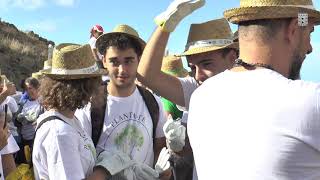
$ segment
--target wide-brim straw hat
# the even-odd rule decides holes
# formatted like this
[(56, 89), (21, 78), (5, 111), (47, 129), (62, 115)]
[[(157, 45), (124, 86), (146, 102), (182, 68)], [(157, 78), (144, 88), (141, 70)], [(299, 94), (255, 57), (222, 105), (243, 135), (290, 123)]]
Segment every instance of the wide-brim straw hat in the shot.
[(161, 70), (161, 71), (174, 76), (179, 77), (184, 77), (188, 76), (188, 72), (183, 66), (182, 59), (179, 57), (171, 55), (167, 56), (166, 55), (163, 59)]
[(124, 34), (137, 40), (141, 48), (142, 51), (146, 45), (146, 42), (142, 39), (140, 37), (137, 31), (133, 28), (128, 25), (124, 24), (120, 24), (122, 25), (117, 25), (113, 30), (112, 32), (106, 33), (103, 34), (99, 36), (96, 42), (96, 46), (100, 54), (104, 55), (106, 48), (106, 42), (109, 41), (112, 36), (116, 34)]
[(183, 53), (175, 56), (186, 56), (218, 50), (226, 48), (230, 48), (237, 49), (239, 48), (239, 44), (233, 42), (233, 34), (227, 20), (223, 18), (219, 19), (213, 20), (203, 23), (199, 24), (191, 24), (187, 44)]
[(241, 22), (254, 20), (265, 19), (272, 19), (291, 18), (298, 17), (298, 13), (304, 13), (308, 14), (308, 17), (314, 18), (318, 25), (320, 21), (320, 12), (316, 10), (313, 4), (312, 0), (240, 0), (240, 8), (233, 8), (224, 12), (224, 16), (229, 22), (237, 24)]
[(83, 45), (64, 43), (56, 46), (53, 52), (52, 62), (52, 66), (51, 70), (42, 73), (48, 76), (53, 79), (79, 79), (96, 77), (108, 74), (107, 70), (99, 69), (92, 54), (91, 49), (89, 44)]
[(44, 74), (40, 72), (34, 72), (36, 73), (32, 73), (31, 77), (35, 78), (39, 80), (40, 79), (44, 76)]
[(52, 60), (50, 59), (45, 61), (44, 60), (44, 64), (43, 68), (44, 70), (49, 69), (53, 68), (52, 67)]

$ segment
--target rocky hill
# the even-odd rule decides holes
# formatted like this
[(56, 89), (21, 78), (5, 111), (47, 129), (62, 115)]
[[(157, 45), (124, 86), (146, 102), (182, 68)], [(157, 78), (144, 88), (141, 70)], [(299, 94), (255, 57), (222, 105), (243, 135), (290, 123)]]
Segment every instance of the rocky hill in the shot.
[(0, 64), (1, 74), (5, 74), (9, 80), (15, 83), (18, 88), (20, 80), (25, 78), (30, 77), (32, 72), (35, 72), (43, 68), (43, 63), (47, 58), (48, 45), (50, 44), (54, 45), (54, 42), (48, 40), (41, 37), (37, 34), (32, 31), (27, 32), (23, 32), (18, 29), (12, 24), (0, 20)]

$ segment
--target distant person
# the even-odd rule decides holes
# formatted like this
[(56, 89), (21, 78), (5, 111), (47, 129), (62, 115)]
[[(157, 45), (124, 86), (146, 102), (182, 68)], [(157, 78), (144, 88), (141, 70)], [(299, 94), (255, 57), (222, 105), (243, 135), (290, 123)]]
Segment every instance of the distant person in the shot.
[(25, 80), (26, 91), (30, 98), (20, 103), (19, 106), (15, 120), (15, 124), (18, 128), (20, 134), (21, 140), (20, 149), (21, 149), (18, 154), (18, 160), (22, 162), (26, 162), (26, 160), (24, 154), (24, 150), (23, 150), (25, 146), (29, 146), (31, 149), (33, 145), (34, 136), (35, 134), (36, 120), (39, 116), (39, 115), (43, 113), (43, 109), (39, 102), (39, 98), (38, 91), (40, 84), (38, 80), (34, 78), (30, 77)]
[(25, 102), (24, 101), (29, 99), (28, 92), (27, 94), (25, 83), (25, 79), (22, 79), (20, 82), (20, 87), (22, 90), (22, 94), (18, 103), (20, 104), (21, 102)]
[[(174, 55), (170, 55), (164, 57), (161, 68), (161, 71), (165, 73), (176, 77), (183, 78), (187, 76), (188, 76), (188, 72), (183, 66), (182, 60), (180, 57), (172, 56)], [(183, 111), (182, 111), (178, 109), (176, 104), (167, 99), (163, 97), (161, 97), (161, 100), (164, 106), (164, 110), (167, 116), (171, 115), (171, 117), (175, 120), (180, 118), (181, 119), (183, 115)], [(170, 87), (171, 86), (167, 87), (170, 88)]]
[(103, 68), (103, 65), (102, 60), (103, 56), (97, 51), (96, 45), (96, 41), (99, 36), (104, 33), (103, 27), (97, 24), (98, 25), (94, 25), (91, 29), (90, 34), (89, 46), (90, 45), (92, 52), (93, 55), (99, 68)]

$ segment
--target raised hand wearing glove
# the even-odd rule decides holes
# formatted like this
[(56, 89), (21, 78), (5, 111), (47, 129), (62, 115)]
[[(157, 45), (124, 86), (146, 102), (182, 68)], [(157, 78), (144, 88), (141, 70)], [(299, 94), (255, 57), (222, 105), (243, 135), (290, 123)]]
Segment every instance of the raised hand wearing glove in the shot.
[(106, 169), (112, 176), (116, 174), (133, 165), (134, 163), (134, 161), (130, 159), (130, 157), (126, 154), (121, 151), (117, 150), (105, 150), (99, 154), (97, 158), (96, 167), (100, 167)]
[(172, 118), (168, 118), (168, 119), (165, 124), (164, 123), (163, 129), (166, 139), (167, 147), (171, 150), (175, 152), (177, 152), (182, 151), (182, 150), (185, 145), (186, 129), (181, 123), (182, 122), (178, 120), (174, 121)]
[(169, 32), (173, 32), (176, 27), (183, 18), (190, 14), (195, 10), (201, 7), (205, 4), (205, 0), (174, 0), (169, 6), (166, 11), (158, 15), (155, 19), (155, 23), (163, 29), (164, 31)]

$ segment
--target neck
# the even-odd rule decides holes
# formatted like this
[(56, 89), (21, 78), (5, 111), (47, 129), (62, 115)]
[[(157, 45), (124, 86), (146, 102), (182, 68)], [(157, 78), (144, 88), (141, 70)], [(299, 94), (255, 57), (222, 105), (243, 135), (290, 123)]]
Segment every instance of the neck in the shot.
[(256, 64), (258, 63), (267, 65), (271, 66), (274, 70), (283, 75), (287, 77), (289, 73), (289, 63), (286, 63), (285, 59), (289, 59), (289, 53), (285, 53), (283, 52), (287, 52), (279, 42), (272, 41), (274, 42), (269, 42), (259, 43), (255, 41), (244, 41), (239, 43), (241, 44), (240, 50), (240, 54), (239, 59), (241, 59), (245, 62), (251, 64)]
[(134, 91), (136, 87), (136, 84), (134, 83), (131, 85), (127, 87), (121, 87), (117, 86), (111, 82), (112, 83), (109, 83), (107, 88), (108, 92), (108, 94), (109, 94), (116, 97), (127, 97), (133, 94)]
[(72, 119), (74, 116), (75, 111), (67, 110), (59, 110), (58, 112), (65, 116), (66, 117)]

